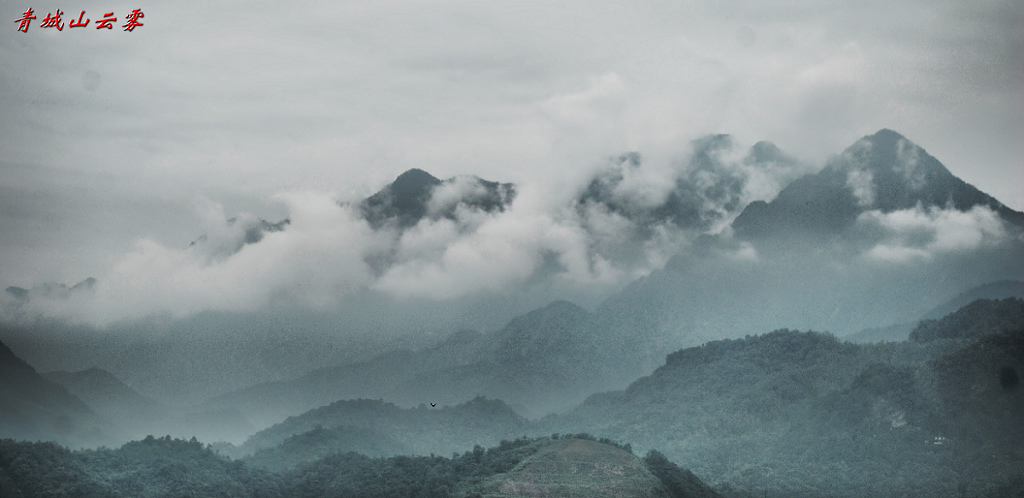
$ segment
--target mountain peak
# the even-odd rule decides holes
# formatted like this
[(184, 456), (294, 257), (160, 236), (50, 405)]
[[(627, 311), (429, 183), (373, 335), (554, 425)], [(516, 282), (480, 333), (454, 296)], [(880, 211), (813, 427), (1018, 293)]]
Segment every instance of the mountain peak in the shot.
[(407, 227), (415, 225), (426, 213), (426, 204), (434, 188), (443, 182), (425, 171), (415, 168), (406, 171), (400, 175), (391, 183), (375, 194), (363, 200), (360, 206), (363, 214), (375, 228), (382, 226), (390, 219), (397, 219), (398, 226)]
[(419, 196), (428, 193), (431, 188), (441, 183), (441, 180), (421, 169), (414, 168), (406, 171), (397, 177), (394, 182), (390, 185), (393, 194), (399, 197)]
[(1024, 219), (1024, 215), (1013, 210), (954, 175), (943, 164), (920, 147), (895, 131), (883, 128), (873, 135), (864, 137), (848, 148), (839, 156), (830, 161), (822, 174), (834, 176), (833, 181), (845, 183), (845, 187), (853, 196), (859, 210), (877, 209), (885, 213), (913, 208), (917, 206), (957, 209), (964, 212), (978, 205), (984, 205), (1001, 214), (1006, 220), (1019, 225)]
[(869, 139), (873, 142), (878, 143), (895, 143), (901, 140), (905, 140), (905, 137), (899, 133), (893, 130), (884, 127), (872, 135), (864, 137), (865, 139)]
[(882, 129), (872, 135), (863, 137), (828, 162), (821, 172), (800, 178), (783, 189), (770, 203), (752, 202), (732, 224), (737, 233), (755, 236), (794, 230), (829, 233), (837, 233), (852, 225), (861, 213), (876, 210), (886, 213), (920, 207), (966, 211), (978, 205), (987, 206), (1011, 223), (1024, 226), (1024, 213), (1016, 212), (952, 174), (944, 165), (920, 147), (893, 130)]
[(829, 161), (827, 168), (838, 169), (848, 171), (852, 169), (869, 170), (873, 173), (891, 175), (887, 180), (908, 183), (911, 188), (919, 189), (930, 181), (940, 181), (955, 177), (937, 160), (920, 147), (897, 132), (887, 129), (882, 129), (872, 135), (865, 136), (853, 144), (837, 157)]
[[(463, 204), (469, 207), (487, 212), (502, 211), (510, 204), (515, 194), (515, 188), (513, 184), (486, 181), (474, 176), (453, 177), (442, 181), (424, 170), (414, 168), (406, 171), (397, 177), (393, 182), (360, 203), (361, 212), (375, 229), (387, 225), (394, 225), (400, 228), (408, 228), (414, 226), (424, 217), (436, 218), (445, 217), (454, 219), (456, 205)], [(442, 192), (442, 199), (433, 199), (438, 192)]]

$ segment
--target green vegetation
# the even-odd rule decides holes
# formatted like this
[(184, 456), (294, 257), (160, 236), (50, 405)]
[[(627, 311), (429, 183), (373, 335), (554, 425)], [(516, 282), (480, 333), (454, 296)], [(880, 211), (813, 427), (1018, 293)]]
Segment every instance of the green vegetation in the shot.
[(924, 342), (940, 339), (976, 339), (989, 334), (1006, 332), (1019, 328), (1024, 322), (1024, 300), (1017, 298), (1008, 298), (1000, 300), (980, 299), (972, 302), (956, 311), (936, 320), (932, 319), (922, 320), (910, 335), (911, 341)]
[(511, 496), (507, 490), (523, 488), (552, 490), (556, 496), (715, 497), (715, 492), (659, 455), (642, 460), (629, 453), (626, 445), (601, 443), (584, 434), (554, 438), (518, 438), (487, 449), (479, 446), (451, 457), (417, 456), (371, 457), (353, 452), (335, 453), (291, 470), (276, 473), (222, 457), (195, 440), (150, 437), (126, 444), (118, 449), (72, 451), (52, 443), (35, 443), (0, 440), (0, 494), (6, 498), (45, 496), (102, 497), (325, 497), (444, 497)]
[(662, 475), (658, 475), (646, 463), (622, 447), (605, 444), (588, 437), (566, 437), (558, 439), (540, 439), (526, 447), (525, 456), (515, 467), (505, 472), (495, 474), (476, 487), (470, 494), (488, 497), (545, 496), (572, 497), (664, 497), (717, 496), (698, 480), (696, 488), (709, 494), (687, 494), (684, 488), (673, 488), (673, 493), (664, 483), (676, 475), (664, 468), (658, 468)]
[[(224, 454), (248, 456), (234, 461), (195, 441), (151, 437), (113, 449), (72, 451), (52, 443), (0, 442), (0, 497), (56, 496), (459, 496), (650, 496), (727, 497), (924, 496), (1021, 497), (1024, 449), (1024, 322), (1020, 321), (1024, 300), (977, 301), (940, 320), (921, 322), (913, 341), (859, 345), (842, 342), (827, 333), (781, 330), (741, 339), (716, 341), (669, 354), (664, 365), (621, 391), (597, 394), (569, 413), (529, 422), (500, 400), (478, 397), (457, 406), (403, 408), (380, 400), (342, 400), (290, 418), (253, 436), (241, 447), (222, 446)], [(27, 365), (11, 360), (15, 372), (28, 375)]]
[(672, 497), (712, 498), (719, 496), (691, 472), (680, 467), (669, 460), (661, 453), (655, 450), (650, 450), (643, 460), (648, 470), (660, 480)]
[[(394, 441), (381, 447), (381, 454), (390, 454), (392, 449), (404, 448), (409, 453), (425, 455), (431, 453), (446, 454), (471, 448), (476, 444), (496, 444), (502, 439), (524, 434), (529, 427), (528, 422), (500, 400), (478, 397), (457, 406), (431, 408), (424, 405), (407, 410), (385, 401), (363, 399), (339, 401), (288, 419), (254, 435), (241, 446), (242, 453), (251, 453), (257, 450), (273, 448), (285, 442), (288, 438), (308, 432), (317, 428), (335, 429), (344, 426), (365, 428), (389, 434)], [(355, 449), (366, 450), (365, 446)]]
[(998, 496), (1000, 490), (1013, 489), (1013, 477), (1024, 474), (1024, 390), (1019, 383), (1024, 370), (1024, 320), (1019, 319), (1023, 302), (1017, 298), (998, 301), (979, 301), (939, 321), (921, 322), (917, 341), (863, 345), (844, 343), (827, 334), (784, 330), (737, 340), (716, 341), (670, 354), (664, 366), (621, 391), (594, 395), (570, 414), (541, 420), (544, 431), (579, 430), (631, 441), (637, 449), (657, 448), (730, 496)]
[(74, 497), (93, 497), (204, 496), (245, 497), (278, 496), (279, 483), (274, 475), (263, 471), (250, 469), (240, 462), (232, 462), (216, 454), (198, 442), (150, 436), (143, 440), (128, 443), (116, 450), (107, 449), (71, 451), (52, 443), (34, 443), (0, 440), (0, 485), (5, 497), (65, 496)]
[(344, 426), (329, 428), (318, 426), (312, 430), (289, 437), (278, 446), (258, 450), (254, 454), (243, 459), (248, 464), (277, 471), (293, 468), (302, 463), (314, 461), (335, 453), (355, 452), (373, 457), (399, 455), (412, 453), (409, 447), (385, 433), (364, 427)]

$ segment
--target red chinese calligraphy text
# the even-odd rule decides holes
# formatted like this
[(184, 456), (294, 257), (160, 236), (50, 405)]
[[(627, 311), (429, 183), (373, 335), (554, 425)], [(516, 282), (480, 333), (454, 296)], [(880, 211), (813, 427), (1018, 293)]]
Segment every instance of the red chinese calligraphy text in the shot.
[(36, 19), (36, 16), (34, 16), (34, 9), (30, 8), (22, 14), (22, 18), (15, 20), (19, 25), (18, 30), (22, 32), (27, 32), (29, 24), (32, 19)]
[(123, 26), (124, 30), (131, 32), (135, 27), (144, 25), (137, 20), (145, 16), (141, 10), (142, 9), (133, 9), (131, 13), (127, 17), (127, 22)]
[(68, 25), (69, 28), (80, 27), (84, 27), (88, 25), (90, 21), (88, 18), (83, 23), (82, 20), (86, 11), (82, 10), (79, 17), (76, 21), (70, 21)]
[(62, 31), (63, 27), (63, 22), (61, 18), (63, 12), (58, 9), (55, 14), (50, 14), (48, 13), (40, 25), (41, 28), (45, 28), (56, 27), (58, 31)]
[(112, 22), (116, 22), (117, 18), (113, 16), (113, 12), (109, 12), (104, 14), (103, 13), (104, 18), (96, 21), (96, 29), (106, 28), (111, 30), (113, 27)]

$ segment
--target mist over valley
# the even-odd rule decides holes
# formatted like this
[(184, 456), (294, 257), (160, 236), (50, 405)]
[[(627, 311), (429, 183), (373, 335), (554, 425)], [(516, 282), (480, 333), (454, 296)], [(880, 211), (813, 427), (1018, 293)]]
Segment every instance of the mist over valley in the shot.
[(674, 497), (701, 498), (1024, 497), (1024, 168), (1024, 13), (1019, 0), (786, 1), (336, 2), (222, 4), (185, 0), (111, 12), (8, 5), (0, 33), (0, 341), (0, 497)]
[[(883, 130), (859, 140), (815, 171), (763, 141), (744, 151), (723, 134), (699, 139), (685, 158), (660, 169), (635, 152), (613, 157), (569, 193), (539, 205), (530, 187), (463, 176), (441, 180), (420, 169), (408, 171), (360, 202), (297, 199), (286, 219), (270, 222), (245, 213), (222, 219), (184, 249), (141, 245), (114, 274), (69, 285), (48, 283), (4, 290), (2, 435), (17, 440), (52, 440), (72, 448), (158, 444), (150, 435), (171, 434), (159, 444), (187, 454), (204, 448), (185, 444), (190, 437), (211, 445), (202, 458), (237, 459), (264, 475), (280, 493), (304, 471), (351, 451), (385, 465), (401, 455), (465, 455), (490, 445), (554, 443), (559, 433), (648, 453), (641, 468), (685, 469), (726, 496), (861, 496), (923, 490), (995, 497), (1020, 485), (1023, 401), (1019, 387), (1024, 331), (1024, 215), (952, 175), (936, 158), (894, 131)], [(21, 489), (28, 475), (3, 463), (0, 476), (10, 489)], [(140, 285), (152, 291), (126, 308), (109, 306)], [(475, 477), (447, 490), (491, 489), (486, 479)], [(501, 466), (502, 489), (522, 480)], [(664, 491), (672, 487), (666, 473), (648, 484)], [(82, 462), (85, 483), (104, 471)], [(5, 445), (9, 453), (43, 451), (43, 447)], [(243, 296), (208, 297), (234, 289)], [(206, 282), (185, 295), (182, 285)], [(304, 274), (295, 264), (324, 271)]]

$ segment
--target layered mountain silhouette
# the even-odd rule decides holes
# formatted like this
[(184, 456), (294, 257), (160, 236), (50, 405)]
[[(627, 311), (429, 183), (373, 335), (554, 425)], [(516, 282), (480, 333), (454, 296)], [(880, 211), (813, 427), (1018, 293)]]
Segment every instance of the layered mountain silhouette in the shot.
[[(354, 452), (373, 457), (381, 457), (412, 454), (412, 448), (385, 432), (360, 426), (344, 425), (327, 428), (320, 425), (312, 429), (289, 437), (276, 446), (260, 449), (243, 459), (247, 464), (275, 471), (282, 471), (338, 453)], [(230, 454), (242, 454), (241, 449), (224, 447), (223, 452)]]
[(944, 339), (963, 340), (976, 339), (988, 335), (1010, 333), (1024, 327), (1024, 300), (1017, 298), (1007, 298), (1001, 300), (981, 299), (971, 302), (958, 310), (938, 319), (926, 319), (921, 321), (910, 334), (910, 341), (927, 342)]
[[(923, 289), (916, 282), (930, 282), (932, 275), (910, 275), (899, 285), (878, 286), (877, 280), (835, 282), (834, 259), (792, 258), (754, 268), (730, 258), (714, 260), (715, 254), (735, 250), (726, 237), (705, 236), (661, 270), (639, 280), (591, 312), (567, 302), (557, 302), (521, 316), (492, 333), (461, 332), (432, 347), (417, 350), (397, 349), (368, 360), (318, 369), (296, 378), (259, 384), (212, 398), (207, 407), (238, 409), (259, 426), (338, 399), (381, 398), (411, 406), (423, 402), (456, 403), (478, 393), (500, 398), (530, 416), (565, 408), (588, 394), (650, 371), (669, 351), (712, 338), (739, 336), (781, 326), (813, 326), (841, 333), (895, 321), (886, 318), (914, 299), (931, 308), (965, 286), (960, 275), (944, 275), (946, 289)], [(738, 237), (775, 236), (794, 230), (813, 236), (841, 233), (870, 209), (884, 212), (921, 207), (966, 209), (983, 204), (1012, 222), (1017, 213), (957, 178), (925, 151), (891, 130), (882, 130), (858, 141), (816, 174), (803, 177), (784, 188), (772, 202), (749, 205), (733, 223)], [(742, 178), (715, 171), (713, 155), (729, 145), (727, 136), (713, 136), (695, 144), (694, 169), (672, 187), (662, 203), (639, 209), (616, 191), (623, 179), (621, 172), (642, 164), (638, 154), (623, 154), (609, 174), (595, 178), (576, 200), (577, 206), (598, 205), (643, 224), (669, 223), (705, 229), (722, 213), (701, 212), (696, 196), (737, 210)], [(421, 170), (409, 170), (358, 206), (361, 212), (374, 227), (408, 228), (423, 220), (457, 216), (456, 207), (493, 212), (505, 209), (514, 198), (515, 187), (462, 176), (443, 181)], [(743, 159), (753, 165), (793, 161), (771, 144), (759, 142)], [(711, 182), (708, 191), (697, 191), (700, 181)], [(623, 365), (619, 358), (628, 356), (630, 365)]]
[(238, 408), (254, 421), (263, 422), (275, 420), (340, 399), (363, 398), (380, 398), (411, 405), (428, 402), (452, 404), (480, 394), (502, 399), (532, 415), (541, 415), (552, 409), (564, 409), (583, 399), (588, 393), (616, 383), (622, 377), (632, 378), (644, 370), (644, 361), (621, 365), (621, 355), (631, 351), (621, 338), (609, 337), (601, 318), (570, 302), (558, 301), (513, 319), (503, 328), (487, 334), (467, 330), (455, 333), (437, 345), (416, 351), (402, 349), (385, 353), (367, 361), (320, 369), (293, 380), (260, 384), (213, 398), (207, 406)]
[[(729, 496), (851, 496), (930, 495), (1003, 496), (1023, 485), (1024, 411), (1024, 300), (973, 300), (1021, 292), (1017, 279), (979, 286), (980, 282), (1021, 278), (1022, 239), (1000, 235), (997, 242), (930, 253), (905, 265), (873, 261), (853, 242), (861, 215), (874, 212), (990, 209), (1010, 225), (1020, 226), (1022, 215), (955, 177), (922, 149), (892, 131), (884, 130), (858, 141), (819, 172), (788, 185), (771, 202), (751, 203), (726, 231), (717, 235), (709, 229), (741, 208), (741, 177), (715, 173), (711, 157), (725, 138), (709, 137), (705, 159), (697, 153), (694, 175), (671, 185), (663, 198), (639, 208), (623, 195), (625, 179), (614, 174), (594, 180), (576, 200), (577, 214), (601, 208), (643, 227), (675, 225), (701, 233), (664, 268), (636, 281), (592, 311), (562, 300), (521, 315), (491, 332), (458, 331), (431, 345), (368, 349), (357, 355), (327, 351), (344, 343), (310, 339), (296, 332), (320, 327), (336, 337), (341, 329), (314, 313), (214, 315), (167, 322), (151, 342), (130, 333), (92, 337), (92, 351), (74, 326), (45, 341), (30, 330), (2, 331), (16, 349), (35, 343), (33, 363), (71, 350), (79, 369), (89, 353), (142, 390), (147, 375), (201, 399), (229, 390), (201, 407), (177, 407), (183, 415), (168, 421), (153, 412), (169, 410), (146, 400), (104, 369), (52, 373), (47, 380), (0, 343), (0, 437), (59, 439), (75, 445), (107, 430), (100, 417), (151, 418), (176, 435), (201, 424), (209, 438), (257, 432), (244, 445), (219, 448), (254, 465), (292, 472), (289, 483), (383, 466), (408, 472), (413, 457), (388, 459), (356, 455), (448, 454), (482, 444), (500, 444), (493, 454), (481, 447), (448, 462), (463, 469), (482, 468), (489, 455), (509, 464), (479, 477), (471, 488), (491, 496), (560, 494), (664, 496), (669, 483), (713, 493), (655, 453), (640, 461), (626, 448), (582, 438), (497, 443), (506, 437), (585, 431), (647, 449), (658, 448), (714, 485), (729, 485)], [(466, 176), (442, 181), (421, 170), (410, 170), (358, 207), (374, 228), (401, 231), (425, 220), (459, 219), (464, 210), (498, 213), (513, 202), (515, 187)], [(828, 332), (800, 332), (777, 327), (857, 327), (865, 323), (898, 323), (893, 316), (917, 321), (907, 341), (862, 345), (843, 342)], [(222, 462), (199, 444), (148, 438), (128, 451), (199, 456), (213, 468)], [(0, 454), (0, 493), (33, 480)], [(764, 240), (783, 240), (800, 233), (801, 247), (774, 252), (761, 250)], [(769, 143), (751, 149), (751, 162), (785, 160)], [(0, 440), (6, 455), (51, 448)], [(416, 468), (446, 469), (443, 457), (423, 457)], [(641, 163), (639, 155), (618, 158), (620, 173)], [(8, 299), (29, 300), (33, 290), (11, 288)], [(62, 295), (76, 288), (49, 286), (38, 291)], [(530, 421), (520, 414), (539, 417), (559, 408), (570, 411)], [(259, 236), (239, 232), (242, 243), (258, 243)], [(176, 475), (172, 467), (139, 480)], [(371, 483), (380, 475), (358, 471)], [(272, 229), (257, 223), (259, 234)]]
[[(861, 327), (896, 322), (881, 312), (905, 306), (891, 296), (910, 296), (931, 308), (957, 291), (992, 279), (981, 256), (962, 265), (937, 268), (935, 277), (923, 270), (889, 282), (890, 274), (871, 275), (857, 282), (858, 272), (832, 272), (834, 259), (794, 259), (778, 265), (728, 237), (704, 234), (662, 269), (632, 284), (591, 312), (567, 302), (558, 302), (519, 317), (493, 333), (462, 332), (431, 348), (362, 355), (358, 361), (331, 351), (331, 342), (253, 334), (275, 318), (275, 331), (324, 327), (320, 316), (218, 315), (211, 325), (197, 325), (204, 317), (174, 322), (160, 340), (130, 348), (122, 338), (83, 339), (77, 332), (52, 343), (25, 333), (9, 342), (24, 351), (26, 343), (36, 343), (36, 350), (69, 350), (78, 355), (94, 354), (98, 361), (79, 361), (69, 369), (101, 364), (149, 394), (159, 390), (142, 377), (160, 377), (160, 389), (175, 383), (187, 395), (202, 399), (232, 390), (211, 404), (217, 408), (238, 408), (247, 414), (268, 408), (274, 418), (351, 397), (383, 397), (406, 404), (422, 402), (457, 403), (477, 393), (503, 398), (519, 410), (527, 403), (563, 408), (627, 375), (643, 375), (679, 346), (785, 326), (808, 327), (794, 320), (806, 318), (815, 327), (844, 333), (840, 326)], [(952, 175), (942, 164), (896, 132), (884, 129), (857, 142), (816, 174), (803, 177), (783, 189), (773, 201), (749, 204), (732, 224), (740, 241), (794, 231), (816, 235), (842, 233), (867, 211), (891, 212), (916, 207), (966, 209), (984, 205), (1013, 224), (1022, 219), (1020, 214)], [(658, 202), (639, 205), (623, 194), (624, 172), (641, 164), (641, 156), (628, 153), (616, 159), (616, 169), (591, 181), (574, 200), (577, 208), (599, 207), (643, 226), (670, 225), (702, 231), (741, 209), (742, 177), (716, 169), (715, 154), (728, 149), (728, 136), (712, 136), (697, 142), (691, 168), (675, 181)], [(414, 168), (359, 204), (357, 209), (374, 228), (408, 228), (423, 220), (458, 219), (463, 209), (494, 213), (509, 209), (517, 187), (465, 175), (444, 180)], [(278, 223), (238, 218), (233, 226), (252, 226), (240, 232), (240, 244), (256, 244), (264, 234), (287, 229), (287, 220)], [(742, 161), (755, 166), (792, 160), (771, 144), (759, 142)], [(10, 287), (6, 293), (17, 300), (31, 297), (31, 290)], [(188, 373), (176, 367), (182, 358), (199, 358)], [(72, 287), (53, 287), (57, 294), (90, 287), (92, 281)], [(1019, 258), (994, 269), (1019, 272)], [(214, 387), (202, 378), (229, 380)], [(102, 347), (78, 347), (89, 339)], [(278, 419), (254, 421), (258, 427)], [(423, 400), (424, 392), (440, 394)], [(970, 280), (954, 272), (971, 273)], [(126, 365), (124, 371), (109, 366)]]
[[(922, 320), (910, 342), (867, 345), (844, 343), (828, 334), (785, 330), (734, 340), (715, 341), (669, 354), (663, 366), (620, 391), (597, 394), (567, 414), (538, 421), (543, 431), (581, 430), (631, 441), (635, 447), (659, 447), (672, 459), (701, 476), (723, 476), (739, 489), (757, 495), (759, 490), (770, 489), (782, 496), (869, 496), (899, 494), (902, 489), (933, 496), (957, 487), (964, 496), (999, 496), (1018, 485), (1006, 483), (1024, 468), (1024, 432), (1019, 423), (1024, 413), (1024, 394), (1019, 381), (1024, 368), (1024, 301), (1012, 298), (1003, 300), (978, 300), (939, 320)], [(936, 472), (948, 477), (935, 479)]]
[(73, 445), (96, 444), (102, 441), (110, 427), (109, 423), (100, 418), (89, 406), (62, 386), (43, 377), (31, 366), (19, 358), (4, 344), (0, 342), (0, 438), (6, 437), (31, 440), (38, 439), (58, 439), (66, 444)]
[(43, 373), (44, 377), (56, 383), (64, 386), (77, 396), (84, 400), (87, 399), (92, 400), (94, 405), (111, 405), (116, 410), (124, 410), (130, 407), (141, 406), (150, 407), (145, 411), (151, 413), (162, 410), (158, 403), (139, 394), (107, 371), (97, 368), (75, 372), (59, 371)]
[(934, 308), (923, 315), (921, 319), (939, 319), (962, 308), (967, 305), (980, 299), (1004, 299), (1014, 297), (1024, 299), (1024, 282), (1012, 280), (1003, 280), (975, 287), (963, 292), (946, 302)]
[[(653, 374), (639, 378), (623, 391), (600, 393), (566, 414), (527, 421), (504, 403), (479, 397), (456, 406), (431, 409), (424, 405), (407, 410), (382, 400), (344, 400), (290, 418), (255, 435), (234, 451), (238, 455), (256, 452), (249, 460), (287, 468), (318, 458), (327, 447), (365, 446), (375, 441), (383, 445), (363, 450), (375, 452), (399, 446), (419, 454), (460, 451), (474, 442), (508, 435), (582, 431), (629, 442), (638, 447), (664, 449), (669, 457), (716, 485), (727, 483), (739, 496), (767, 490), (786, 496), (869, 496), (905, 493), (941, 494), (957, 489), (969, 496), (999, 496), (1016, 485), (1008, 480), (1024, 467), (1019, 451), (1024, 435), (1017, 421), (1024, 412), (1020, 376), (1024, 372), (1024, 330), (1020, 318), (1024, 304), (1020, 299), (979, 300), (937, 321), (922, 321), (913, 340), (899, 344), (857, 345), (843, 342), (826, 333), (781, 330), (736, 340), (716, 341), (671, 353)], [(597, 458), (595, 470), (618, 468), (618, 485), (642, 477), (632, 470), (638, 468), (620, 455), (619, 465), (605, 459), (611, 456), (590, 443), (555, 444), (556, 450), (522, 462), (506, 474), (485, 482), (485, 487), (500, 496), (523, 492), (518, 486), (561, 490), (567, 475), (577, 475)], [(643, 460), (654, 474), (653, 463), (667, 466), (665, 458), (650, 454)], [(675, 473), (678, 485), (700, 482), (696, 477)], [(577, 473), (561, 471), (563, 464), (576, 467)], [(561, 460), (574, 452), (572, 463)]]
[[(987, 282), (1024, 277), (1024, 241), (1019, 234), (1023, 215), (959, 179), (925, 151), (892, 130), (883, 130), (856, 142), (817, 173), (803, 176), (789, 184), (770, 202), (751, 202), (732, 222), (733, 231), (699, 238), (660, 269), (631, 283), (625, 290), (607, 299), (603, 306), (618, 323), (609, 330), (631, 329), (654, 344), (666, 336), (670, 342), (695, 344), (716, 338), (741, 336), (780, 326), (818, 329), (842, 335), (896, 323), (909, 323), (962, 290)], [(981, 227), (978, 217), (991, 218), (983, 212), (959, 216), (964, 210), (993, 211), (992, 223)], [(870, 334), (879, 337), (910, 332), (904, 328)]]
[(143, 437), (152, 432), (159, 432), (158, 427), (162, 425), (164, 430), (170, 420), (168, 408), (162, 404), (139, 394), (107, 371), (97, 368), (74, 372), (60, 371), (43, 373), (45, 378), (67, 388), (73, 394), (84, 401), (105, 419), (115, 424), (119, 432), (127, 437)]
[(365, 454), (390, 454), (397, 450), (423, 455), (467, 451), (463, 456), (481, 467), (497, 453), (494, 448), (486, 450), (479, 445), (500, 439), (499, 451), (514, 450), (515, 455), (501, 471), (478, 481), (477, 490), (464, 496), (625, 496), (711, 498), (720, 496), (690, 472), (680, 468), (655, 450), (642, 459), (631, 454), (631, 447), (606, 439), (597, 440), (586, 434), (517, 439), (517, 434), (533, 430), (533, 424), (519, 416), (501, 401), (478, 397), (460, 405), (432, 410), (422, 407), (405, 409), (377, 400), (359, 400), (339, 401), (292, 418), (256, 434), (239, 448), (222, 448), (229, 454), (242, 455), (253, 452), (241, 461), (275, 470), (301, 468), (325, 456), (355, 449)]
[(273, 448), (296, 436), (316, 430), (346, 428), (360, 427), (386, 434), (393, 439), (392, 444), (401, 445), (418, 454), (446, 454), (471, 448), (475, 444), (493, 444), (505, 438), (518, 437), (527, 426), (527, 421), (502, 401), (478, 396), (461, 404), (429, 409), (425, 404), (414, 408), (405, 409), (381, 400), (357, 399), (338, 401), (289, 418), (253, 435), (238, 449), (243, 453), (251, 453), (264, 448)]
[(954, 175), (926, 151), (893, 130), (883, 129), (858, 141), (828, 163), (822, 171), (798, 179), (783, 189), (776, 198), (768, 202), (754, 201), (733, 221), (733, 228), (739, 236), (760, 238), (775, 234), (802, 232), (829, 234), (839, 233), (850, 227), (861, 213), (876, 209), (884, 213), (920, 207), (954, 208), (964, 212), (976, 206), (986, 206), (1014, 225), (1024, 227), (1024, 213), (1013, 210)]
[(642, 459), (631, 453), (629, 446), (583, 434), (507, 440), (488, 448), (477, 445), (472, 450), (447, 456), (395, 456), (381, 459), (354, 452), (335, 452), (290, 469), (267, 470), (267, 466), (253, 459), (233, 461), (197, 440), (148, 437), (113, 449), (71, 451), (51, 443), (0, 440), (0, 492), (6, 498), (45, 496), (105, 497), (110, 496), (156, 497), (161, 496), (223, 497), (256, 496), (264, 498), (301, 497), (446, 497), (457, 498), (546, 496), (640, 498), (716, 498), (721, 496), (691, 473), (652, 450)]
[[(920, 316), (921, 320), (936, 320), (942, 318), (979, 299), (1004, 299), (1013, 297), (1024, 298), (1024, 282), (1009, 280), (1004, 280), (975, 287), (961, 293)], [(883, 327), (875, 327), (842, 337), (845, 341), (862, 343), (884, 341), (895, 342), (908, 340), (912, 331), (917, 327), (918, 321), (915, 320)]]

